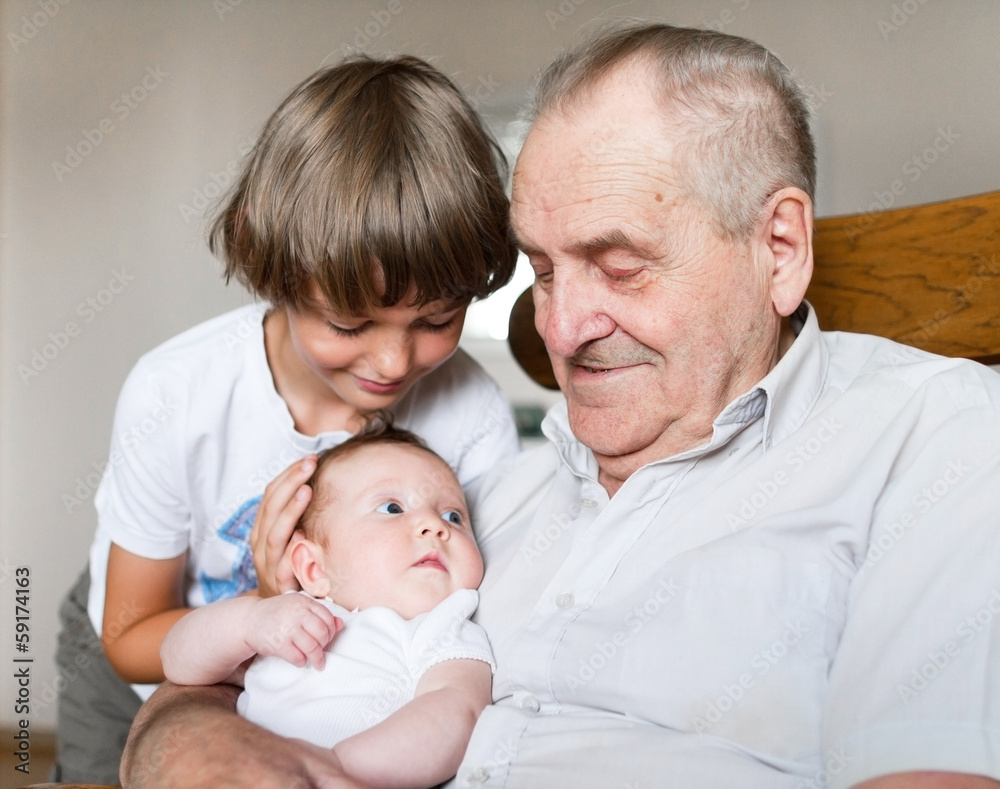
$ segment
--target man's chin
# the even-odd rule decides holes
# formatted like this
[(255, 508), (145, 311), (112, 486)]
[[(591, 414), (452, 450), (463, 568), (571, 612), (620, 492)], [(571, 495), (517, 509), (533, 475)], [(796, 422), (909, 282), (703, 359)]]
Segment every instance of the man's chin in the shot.
[(630, 421), (627, 408), (620, 406), (612, 408), (586, 408), (569, 406), (569, 423), (574, 436), (597, 455), (607, 457), (619, 457), (639, 451), (649, 443), (644, 436), (647, 429)]

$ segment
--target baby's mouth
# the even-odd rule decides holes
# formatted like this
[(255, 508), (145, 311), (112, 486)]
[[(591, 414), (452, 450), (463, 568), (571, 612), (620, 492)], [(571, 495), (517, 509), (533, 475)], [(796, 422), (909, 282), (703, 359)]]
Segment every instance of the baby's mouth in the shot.
[(415, 567), (425, 567), (439, 570), (447, 572), (447, 568), (437, 551), (431, 551), (413, 565)]

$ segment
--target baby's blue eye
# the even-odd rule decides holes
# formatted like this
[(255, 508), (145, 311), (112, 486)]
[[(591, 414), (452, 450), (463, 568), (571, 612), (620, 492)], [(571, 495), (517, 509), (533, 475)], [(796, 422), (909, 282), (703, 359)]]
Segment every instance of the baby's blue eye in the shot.
[(460, 512), (455, 510), (449, 510), (442, 513), (441, 518), (455, 525), (462, 526), (462, 516)]
[(389, 501), (379, 505), (378, 506), (376, 511), (385, 514), (403, 514), (403, 507), (398, 503), (393, 501)]

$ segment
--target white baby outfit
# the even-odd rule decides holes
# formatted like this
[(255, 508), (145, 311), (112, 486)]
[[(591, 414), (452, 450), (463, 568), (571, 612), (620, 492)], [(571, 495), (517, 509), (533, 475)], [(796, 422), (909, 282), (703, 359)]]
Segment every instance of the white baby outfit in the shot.
[(373, 607), (351, 613), (328, 599), (320, 601), (345, 624), (327, 651), (324, 669), (299, 668), (278, 657), (257, 657), (245, 675), (245, 689), (238, 699), (238, 712), (248, 719), (283, 736), (304, 739), (326, 748), (377, 724), (411, 700), (422, 675), (434, 665), (450, 659), (476, 659), (486, 662), (495, 670), (491, 647), (483, 629), (468, 619), (478, 605), (478, 591), (459, 589), (430, 611), (407, 621), (387, 607)]

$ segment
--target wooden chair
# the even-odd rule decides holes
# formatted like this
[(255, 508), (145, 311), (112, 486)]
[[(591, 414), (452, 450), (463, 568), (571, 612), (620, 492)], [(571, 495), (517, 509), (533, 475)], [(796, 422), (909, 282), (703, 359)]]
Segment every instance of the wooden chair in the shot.
[[(814, 247), (815, 271), (806, 297), (815, 308), (821, 329), (876, 334), (941, 355), (974, 359), (987, 364), (1000, 364), (1000, 190), (991, 193), (895, 210), (820, 219), (815, 222)], [(511, 312), (508, 341), (515, 358), (529, 376), (546, 388), (558, 388), (543, 343), (534, 328), (530, 288), (520, 295)]]

